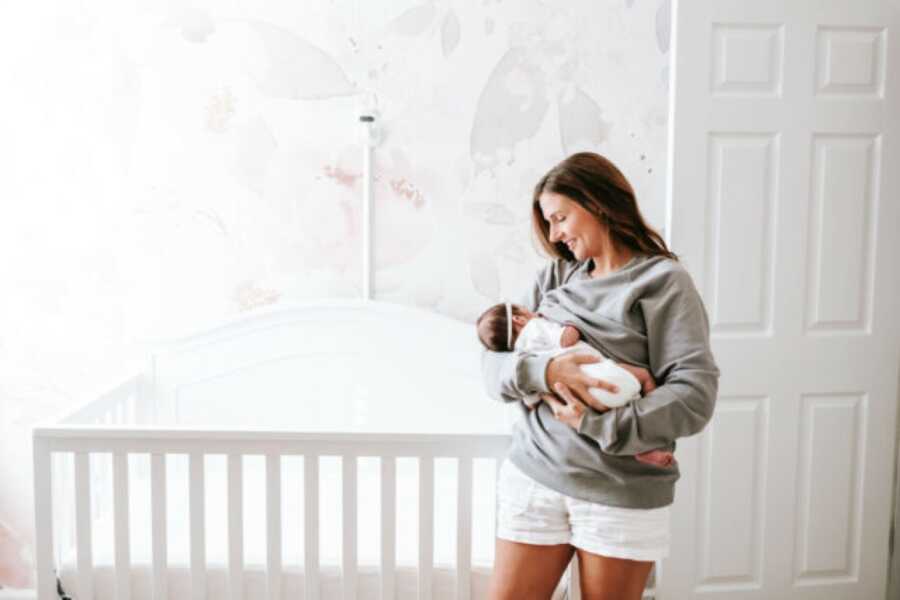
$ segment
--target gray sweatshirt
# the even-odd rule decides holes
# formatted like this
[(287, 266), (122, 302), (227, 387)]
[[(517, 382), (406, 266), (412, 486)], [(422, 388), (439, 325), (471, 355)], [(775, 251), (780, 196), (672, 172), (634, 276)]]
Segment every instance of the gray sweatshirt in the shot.
[(544, 374), (553, 353), (484, 351), (482, 358), (483, 374), (488, 393), (497, 400), (520, 403), (523, 415), (515, 424), (509, 460), (533, 479), (565, 495), (611, 506), (648, 509), (670, 505), (674, 499), (674, 485), (680, 475), (677, 463), (665, 468), (636, 461), (633, 455), (654, 449), (675, 450), (675, 439), (699, 433), (712, 417), (720, 374), (710, 349), (708, 317), (701, 299), (688, 272), (676, 261), (663, 257), (636, 256), (620, 269), (598, 278), (590, 278), (591, 259), (579, 263), (557, 260), (542, 268), (531, 291), (519, 303), (559, 323), (570, 324), (579, 329), (584, 340), (615, 361), (647, 368), (659, 386), (652, 392), (624, 406), (601, 413), (588, 408), (578, 431), (554, 418), (549, 406), (543, 402), (530, 412), (522, 401), (527, 394), (548, 393)]

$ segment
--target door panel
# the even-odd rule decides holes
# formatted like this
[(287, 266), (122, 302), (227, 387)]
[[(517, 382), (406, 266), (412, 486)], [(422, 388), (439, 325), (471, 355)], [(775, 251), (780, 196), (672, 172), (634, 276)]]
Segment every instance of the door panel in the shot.
[(900, 104), (897, 70), (900, 65), (898, 3), (889, 0), (753, 1), (694, 0), (676, 4), (667, 237), (700, 288), (709, 313), (714, 351), (722, 373), (715, 417), (700, 435), (680, 441), (677, 456), (683, 468), (673, 509), (673, 553), (659, 565), (658, 598), (796, 599), (885, 598), (896, 447), (900, 274), (899, 150)]

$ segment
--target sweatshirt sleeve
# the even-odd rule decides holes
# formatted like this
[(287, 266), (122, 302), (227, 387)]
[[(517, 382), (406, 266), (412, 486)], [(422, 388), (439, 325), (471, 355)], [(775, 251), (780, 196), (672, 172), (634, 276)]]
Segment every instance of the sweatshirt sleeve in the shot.
[[(481, 352), (482, 374), (486, 389), (489, 395), (496, 400), (504, 402), (512, 402), (528, 398), (531, 405), (540, 399), (535, 394), (550, 392), (546, 385), (545, 374), (548, 363), (555, 354), (551, 351), (543, 352), (526, 351), (522, 352), (496, 352), (485, 349)], [(540, 271), (535, 282), (529, 291), (521, 298), (519, 303), (531, 311), (536, 311), (545, 293), (556, 286), (558, 266), (558, 262), (551, 262)]]
[(667, 446), (677, 438), (691, 436), (701, 431), (712, 417), (717, 394), (719, 373), (710, 348), (708, 318), (700, 296), (688, 272), (680, 268), (670, 271), (657, 289), (638, 300), (644, 316), (647, 332), (650, 370), (656, 381), (662, 383), (651, 393), (628, 404), (600, 413), (588, 408), (578, 432), (595, 440), (605, 453), (615, 455), (632, 455)]

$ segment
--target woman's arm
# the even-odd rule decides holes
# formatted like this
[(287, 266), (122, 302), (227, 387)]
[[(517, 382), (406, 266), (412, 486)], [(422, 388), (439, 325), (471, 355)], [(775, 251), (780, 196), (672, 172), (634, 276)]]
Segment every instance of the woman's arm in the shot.
[(639, 300), (647, 328), (650, 367), (654, 378), (663, 383), (652, 392), (626, 405), (601, 413), (588, 409), (580, 423), (578, 432), (596, 440), (604, 452), (615, 455), (633, 455), (666, 446), (676, 439), (699, 433), (712, 417), (718, 388), (719, 371), (710, 348), (708, 318), (701, 299), (687, 271), (680, 268), (672, 271), (658, 292)]
[(534, 400), (538, 400), (535, 395), (547, 391), (545, 377), (547, 363), (554, 357), (552, 352), (535, 353), (529, 352), (495, 352), (484, 349), (482, 355), (482, 374), (488, 394), (496, 400), (504, 402), (511, 402), (522, 400), (527, 396), (532, 396)]
[[(496, 352), (484, 349), (481, 358), (483, 380), (488, 394), (496, 400), (504, 402), (515, 402), (531, 395), (534, 401), (538, 401), (536, 394), (547, 391), (545, 377), (547, 364), (552, 357), (552, 353), (521, 352)], [(518, 303), (534, 313), (537, 309), (545, 292), (556, 287), (559, 264), (559, 260), (548, 264), (540, 270), (534, 283)]]
[[(540, 401), (537, 394), (549, 392), (548, 384), (561, 381), (572, 386), (577, 393), (587, 395), (589, 386), (602, 388), (614, 393), (618, 391), (615, 386), (587, 375), (580, 369), (579, 364), (600, 362), (596, 356), (584, 353), (578, 353), (556, 356), (556, 351), (540, 352), (496, 352), (484, 350), (482, 354), (482, 374), (488, 394), (498, 401), (511, 402), (531, 396), (525, 404), (530, 405)], [(535, 313), (545, 293), (557, 287), (577, 265), (557, 259), (549, 263), (540, 271), (534, 284), (519, 303)]]

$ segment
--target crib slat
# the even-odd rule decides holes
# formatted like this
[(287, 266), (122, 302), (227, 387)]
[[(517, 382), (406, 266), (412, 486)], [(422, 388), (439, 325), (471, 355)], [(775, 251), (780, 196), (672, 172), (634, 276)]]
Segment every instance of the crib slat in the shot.
[(191, 574), (191, 597), (195, 600), (204, 600), (206, 596), (205, 532), (205, 520), (204, 491), (205, 487), (204, 474), (204, 455), (192, 452), (189, 456), (189, 476), (190, 534)]
[(305, 598), (311, 600), (319, 600), (319, 503), (319, 456), (312, 454), (307, 454), (304, 459), (304, 562)]
[(92, 551), (91, 508), (90, 457), (89, 453), (76, 453), (75, 460), (76, 527), (77, 549), (78, 579), (78, 598), (89, 600), (93, 598), (93, 570)]
[[(65, 497), (62, 486), (64, 482), (64, 470), (63, 455), (59, 454), (51, 454), (50, 456), (52, 489), (51, 487), (52, 498), (59, 499)], [(68, 549), (67, 531), (60, 527), (54, 532), (57, 542), (53, 556), (56, 564), (60, 564), (62, 559), (61, 553), (64, 549)], [(63, 524), (67, 522), (63, 512), (71, 503), (67, 503), (56, 502), (51, 504), (52, 518), (54, 523)]]
[(396, 587), (395, 580), (396, 534), (396, 461), (394, 457), (383, 457), (381, 459), (381, 567), (381, 600), (394, 600)]
[(167, 588), (167, 527), (166, 504), (167, 500), (166, 481), (166, 456), (161, 454), (152, 454), (151, 460), (152, 551), (153, 571), (153, 600), (164, 600), (168, 597)]
[(128, 489), (129, 485), (128, 474), (128, 455), (117, 451), (113, 456), (113, 483), (114, 495), (113, 499), (114, 519), (116, 600), (130, 600), (131, 595), (130, 582), (130, 551)]
[(266, 512), (267, 526), (267, 592), (269, 600), (280, 600), (281, 596), (282, 570), (281, 514), (281, 460), (279, 455), (267, 455), (266, 459), (267, 471), (267, 484), (266, 488), (267, 506)]
[(36, 501), (35, 525), (36, 545), (37, 593), (40, 600), (56, 598), (56, 579), (54, 575), (54, 561), (53, 552), (54, 544), (53, 521), (53, 492), (52, 455), (47, 447), (46, 441), (35, 437), (33, 451), (34, 487), (34, 497)]
[(468, 457), (459, 458), (458, 465), (457, 532), (457, 600), (469, 600), (471, 593), (471, 543), (472, 521), (472, 459)]
[(431, 456), (419, 456), (419, 556), (418, 599), (423, 600), (428, 600), (432, 598), (433, 544), (434, 498), (434, 461)]
[(228, 524), (229, 546), (229, 600), (243, 600), (243, 594), (243, 479), (243, 456), (239, 454), (228, 454)]
[(343, 541), (342, 546), (342, 587), (344, 600), (355, 600), (357, 591), (357, 457), (353, 455), (343, 455), (342, 460), (342, 497), (343, 501), (342, 530)]

